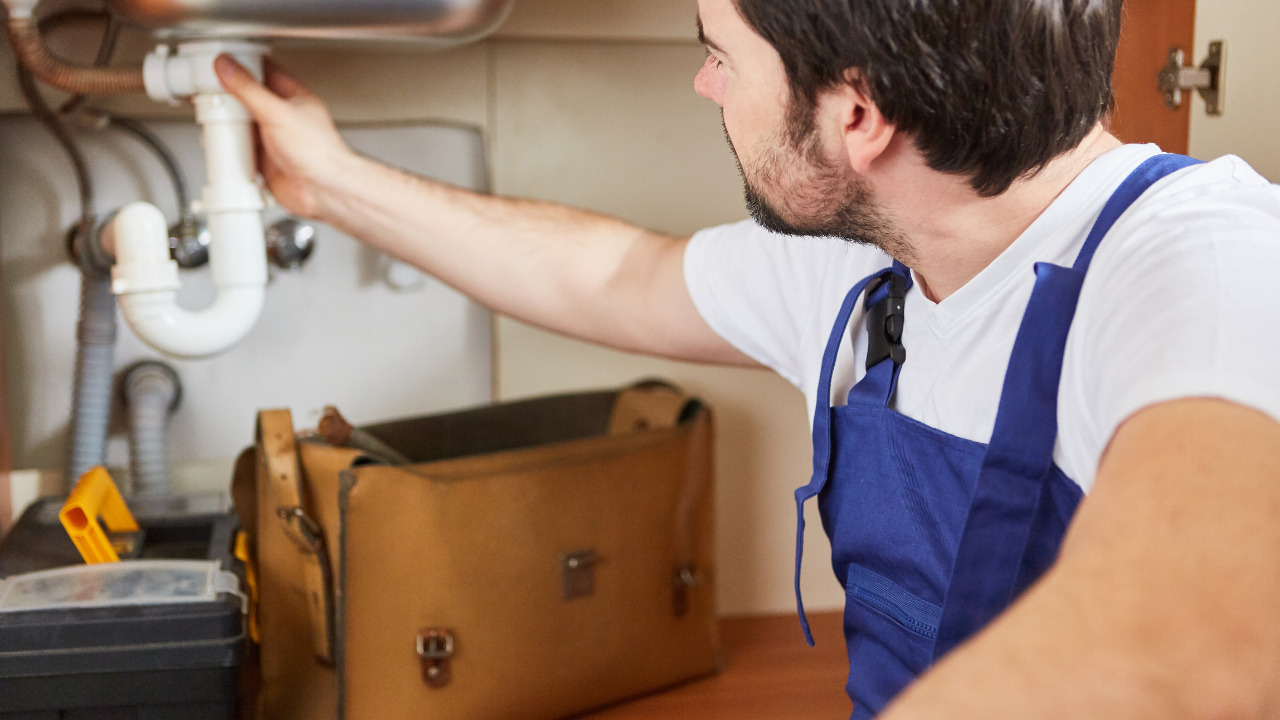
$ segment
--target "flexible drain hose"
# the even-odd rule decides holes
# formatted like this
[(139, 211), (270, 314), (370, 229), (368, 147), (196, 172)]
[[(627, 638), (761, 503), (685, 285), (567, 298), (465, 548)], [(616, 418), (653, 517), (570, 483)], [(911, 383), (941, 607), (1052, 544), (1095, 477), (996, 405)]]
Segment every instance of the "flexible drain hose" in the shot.
[(93, 251), (98, 244), (88, 239), (94, 222), (92, 181), (83, 156), (73, 138), (41, 97), (28, 70), (20, 66), (18, 71), (19, 85), (36, 118), (51, 132), (72, 161), (80, 196), (81, 216), (74, 242), (75, 255), (81, 270), (80, 314), (77, 323), (77, 349), (70, 436), (68, 487), (90, 468), (104, 463), (108, 420), (110, 407), (116, 331), (116, 300), (111, 291), (111, 281), (106, 269), (110, 264)]
[(8, 24), (10, 43), (20, 64), (28, 68), (41, 81), (58, 89), (76, 94), (101, 95), (131, 93), (141, 93), (145, 91), (142, 69), (138, 68), (84, 68), (71, 65), (54, 56), (46, 47), (40, 34), (35, 19), (31, 17), (11, 17)]
[(104, 464), (108, 420), (111, 401), (116, 331), (116, 303), (109, 277), (82, 260), (81, 300), (77, 331), (77, 350), (71, 435), (71, 484), (93, 466)]
[(132, 366), (125, 374), (123, 380), (125, 403), (129, 417), (129, 436), (131, 459), (132, 492), (137, 495), (166, 495), (172, 492), (167, 466), (167, 454), (165, 444), (165, 428), (168, 415), (177, 407), (181, 389), (176, 372), (166, 364), (154, 361), (145, 361)]

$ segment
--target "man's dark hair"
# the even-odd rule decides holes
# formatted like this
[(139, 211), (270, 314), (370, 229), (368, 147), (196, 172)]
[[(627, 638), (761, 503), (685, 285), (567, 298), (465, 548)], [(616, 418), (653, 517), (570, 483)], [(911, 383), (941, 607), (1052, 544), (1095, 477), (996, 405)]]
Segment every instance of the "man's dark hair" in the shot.
[(1033, 174), (1058, 155), (1076, 146), (1113, 106), (1111, 82), (1123, 0), (735, 0), (740, 16), (780, 54), (793, 91), (788, 130), (797, 142), (811, 131), (818, 93), (851, 80), (874, 101), (886, 119), (911, 136), (933, 170), (967, 176), (982, 196), (998, 196), (1018, 178)]

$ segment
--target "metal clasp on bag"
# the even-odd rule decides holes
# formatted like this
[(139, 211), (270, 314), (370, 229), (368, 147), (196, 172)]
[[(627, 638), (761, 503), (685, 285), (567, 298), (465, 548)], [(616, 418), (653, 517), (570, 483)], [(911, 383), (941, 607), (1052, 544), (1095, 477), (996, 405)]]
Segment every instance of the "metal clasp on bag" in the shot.
[(704, 583), (704, 575), (692, 564), (685, 564), (676, 568), (673, 579), (673, 615), (678, 618), (682, 617), (688, 612), (689, 589)]
[(594, 592), (594, 568), (603, 559), (593, 550), (587, 550), (560, 556), (562, 587), (562, 600), (567, 601), (577, 598), (591, 596)]
[(445, 628), (421, 628), (416, 639), (416, 651), (420, 659), (424, 684), (432, 688), (441, 688), (447, 685), (451, 678), (451, 666), (450, 661), (454, 652), (454, 637), (451, 631)]

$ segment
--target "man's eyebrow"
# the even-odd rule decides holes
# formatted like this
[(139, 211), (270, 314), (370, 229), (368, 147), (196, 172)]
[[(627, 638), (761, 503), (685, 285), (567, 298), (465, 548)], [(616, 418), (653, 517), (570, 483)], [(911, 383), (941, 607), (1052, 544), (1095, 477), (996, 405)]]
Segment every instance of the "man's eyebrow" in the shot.
[(721, 47), (706, 36), (702, 22), (701, 22), (700, 13), (695, 15), (696, 28), (699, 42), (705, 46), (710, 48), (722, 54), (728, 55)]

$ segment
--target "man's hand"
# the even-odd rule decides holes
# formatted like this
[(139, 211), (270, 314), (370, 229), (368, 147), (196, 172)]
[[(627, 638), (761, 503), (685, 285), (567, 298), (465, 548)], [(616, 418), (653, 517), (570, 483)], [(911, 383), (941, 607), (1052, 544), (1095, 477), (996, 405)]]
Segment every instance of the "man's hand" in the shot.
[(259, 168), (271, 192), (279, 203), (294, 214), (323, 220), (327, 184), (354, 155), (339, 135), (324, 102), (267, 58), (264, 62), (265, 85), (260, 83), (229, 55), (221, 55), (215, 62), (215, 69), (225, 88), (245, 106), (257, 123), (259, 137), (258, 158)]

